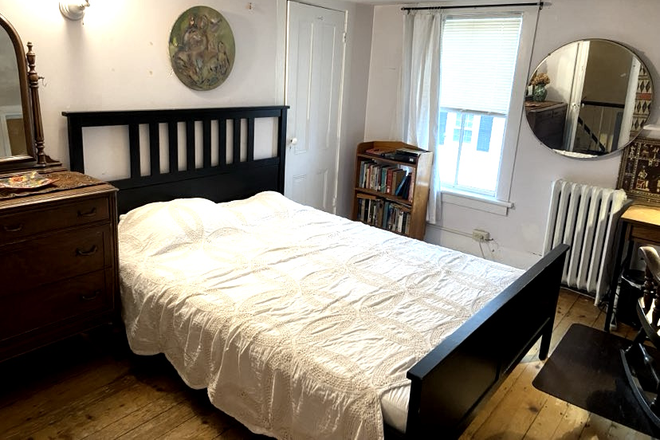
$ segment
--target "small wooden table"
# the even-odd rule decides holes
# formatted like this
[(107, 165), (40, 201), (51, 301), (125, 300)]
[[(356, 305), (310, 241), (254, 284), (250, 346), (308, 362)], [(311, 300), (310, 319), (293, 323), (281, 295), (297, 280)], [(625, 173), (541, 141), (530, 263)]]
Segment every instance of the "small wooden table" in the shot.
[[(615, 264), (613, 270), (613, 276), (610, 282), (608, 304), (605, 326), (605, 331), (609, 331), (613, 312), (614, 312), (614, 300), (620, 289), (621, 276), (625, 267), (629, 266), (631, 260), (635, 242), (642, 244), (647, 244), (660, 246), (660, 206), (653, 206), (638, 204), (633, 204), (622, 214), (617, 229), (617, 237), (615, 251)], [(623, 256), (625, 250), (625, 258)]]

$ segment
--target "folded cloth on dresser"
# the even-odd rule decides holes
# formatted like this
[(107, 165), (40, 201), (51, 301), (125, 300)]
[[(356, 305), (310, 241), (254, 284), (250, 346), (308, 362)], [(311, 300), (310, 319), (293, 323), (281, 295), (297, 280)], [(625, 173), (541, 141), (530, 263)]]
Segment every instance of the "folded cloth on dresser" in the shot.
[(123, 310), (130, 346), (138, 354), (164, 353), (190, 387), (207, 388), (211, 402), (255, 432), (280, 438), (307, 439), (377, 439), (383, 437), (383, 413), (387, 423), (405, 432), (409, 387), (406, 371), (455, 329), (514, 281), (523, 271), (357, 223), (292, 202), (276, 192), (264, 192), (246, 200), (217, 204), (200, 198), (145, 205), (123, 216), (119, 225), (120, 279)]

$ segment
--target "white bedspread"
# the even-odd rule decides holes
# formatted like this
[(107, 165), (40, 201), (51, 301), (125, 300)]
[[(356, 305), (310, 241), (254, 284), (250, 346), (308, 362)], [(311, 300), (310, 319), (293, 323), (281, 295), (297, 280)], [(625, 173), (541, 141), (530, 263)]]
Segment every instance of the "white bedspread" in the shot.
[(253, 431), (283, 439), (377, 439), (383, 437), (383, 411), (388, 421), (404, 431), (409, 389), (406, 371), (476, 311), (519, 276), (523, 271), (383, 231), (299, 205), (272, 191), (245, 200), (217, 205), (205, 199), (186, 199), (146, 205), (123, 216), (119, 226), (120, 278), (123, 311), (130, 347), (138, 354), (164, 353), (188, 385), (194, 388), (207, 388), (211, 403), (240, 421)]

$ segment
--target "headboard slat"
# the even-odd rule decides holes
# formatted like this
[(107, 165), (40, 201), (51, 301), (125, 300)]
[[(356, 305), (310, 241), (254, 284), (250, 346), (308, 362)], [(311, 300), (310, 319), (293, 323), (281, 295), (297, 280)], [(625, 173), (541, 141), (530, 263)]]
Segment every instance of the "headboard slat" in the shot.
[(206, 118), (202, 121), (203, 127), (203, 168), (210, 168), (212, 163), (211, 146), (211, 121)]
[(173, 121), (168, 121), (168, 142), (169, 164), (169, 173), (174, 173), (178, 172), (178, 129), (177, 122)]
[(158, 123), (149, 123), (149, 137), (150, 159), (150, 165), (151, 175), (155, 175), (160, 174), (160, 138), (159, 127)]
[(130, 158), (130, 174), (131, 178), (136, 178), (140, 177), (141, 173), (140, 153), (139, 134), (139, 125), (136, 123), (132, 123), (128, 125), (129, 138)]
[(251, 163), (254, 159), (254, 137), (255, 123), (254, 118), (247, 118), (247, 146), (248, 144), (247, 153), (247, 161)]
[(194, 170), (196, 157), (195, 152), (195, 120), (187, 120), (186, 123), (186, 170)]
[(219, 129), (218, 144), (219, 150), (219, 166), (226, 166), (227, 144), (227, 119), (218, 119)]
[[(130, 173), (128, 177), (108, 182), (118, 187), (118, 212), (122, 213), (146, 203), (184, 197), (204, 197), (216, 202), (245, 198), (265, 190), (284, 192), (287, 106), (266, 106), (260, 107), (212, 108), (197, 109), (82, 112), (63, 112), (68, 124), (70, 162), (72, 171), (85, 172), (85, 153), (94, 157), (94, 145), (84, 145), (83, 127), (128, 126)], [(275, 119), (276, 136), (274, 140), (276, 147), (275, 157), (255, 160), (255, 118)], [(149, 126), (150, 175), (141, 176), (140, 151), (140, 124)], [(167, 124), (169, 171), (160, 171), (160, 124)], [(202, 125), (201, 140), (203, 152), (203, 168), (197, 168), (195, 147), (196, 141), (195, 127), (198, 120)], [(179, 123), (185, 124), (185, 170), (179, 170)], [(218, 122), (218, 166), (212, 166), (212, 123)], [(241, 163), (241, 132), (242, 120), (247, 120), (247, 153)], [(227, 121), (232, 120), (233, 135), (232, 146), (227, 146)], [(227, 163), (227, 148), (232, 148), (233, 158), (231, 163)], [(122, 157), (120, 153), (113, 150), (111, 154)]]
[(236, 163), (240, 162), (240, 155), (241, 133), (241, 119), (235, 118), (233, 121), (233, 156), (232, 163)]

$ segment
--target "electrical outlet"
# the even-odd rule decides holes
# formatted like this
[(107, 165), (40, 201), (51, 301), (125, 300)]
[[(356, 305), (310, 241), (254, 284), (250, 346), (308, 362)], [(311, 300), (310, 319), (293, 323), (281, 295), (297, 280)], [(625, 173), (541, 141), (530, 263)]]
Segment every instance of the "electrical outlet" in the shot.
[(479, 229), (474, 229), (472, 232), (472, 237), (475, 241), (482, 242), (486, 242), (490, 240), (490, 233), (487, 231)]

